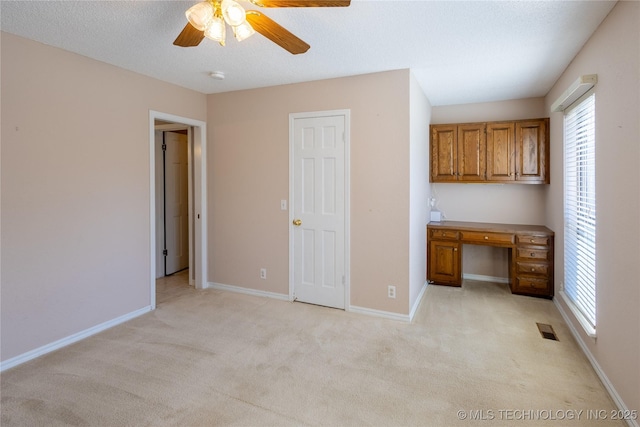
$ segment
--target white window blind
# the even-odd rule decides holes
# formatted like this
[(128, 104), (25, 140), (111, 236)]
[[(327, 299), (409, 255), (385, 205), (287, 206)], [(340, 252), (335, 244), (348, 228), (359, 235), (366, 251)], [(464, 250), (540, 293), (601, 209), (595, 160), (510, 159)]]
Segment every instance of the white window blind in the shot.
[(564, 126), (565, 160), (564, 205), (565, 226), (564, 231), (564, 256), (565, 260), (564, 277), (564, 292), (595, 332), (596, 320), (596, 215), (595, 182), (595, 94), (591, 94), (565, 111)]

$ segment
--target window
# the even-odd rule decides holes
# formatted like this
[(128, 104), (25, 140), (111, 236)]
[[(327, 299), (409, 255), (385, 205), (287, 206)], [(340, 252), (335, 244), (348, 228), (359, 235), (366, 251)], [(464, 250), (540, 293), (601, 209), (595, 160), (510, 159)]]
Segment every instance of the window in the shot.
[(595, 336), (596, 320), (596, 202), (595, 195), (595, 94), (591, 93), (565, 111), (564, 122), (565, 164), (564, 191), (564, 296), (584, 328), (591, 336)]

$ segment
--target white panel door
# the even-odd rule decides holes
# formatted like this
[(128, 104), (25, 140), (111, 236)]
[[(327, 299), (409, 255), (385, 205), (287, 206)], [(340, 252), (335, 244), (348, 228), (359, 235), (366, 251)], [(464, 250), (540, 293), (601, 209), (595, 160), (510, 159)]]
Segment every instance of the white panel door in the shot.
[(187, 268), (189, 263), (188, 210), (188, 139), (186, 134), (171, 132), (164, 132), (164, 142), (166, 146), (165, 155), (165, 225), (166, 229), (165, 236), (166, 261), (165, 274), (168, 275)]
[(329, 116), (327, 117), (297, 118), (293, 120), (292, 156), (293, 178), (292, 187), (293, 229), (293, 277), (294, 299), (304, 302), (345, 309), (345, 127), (345, 116)]

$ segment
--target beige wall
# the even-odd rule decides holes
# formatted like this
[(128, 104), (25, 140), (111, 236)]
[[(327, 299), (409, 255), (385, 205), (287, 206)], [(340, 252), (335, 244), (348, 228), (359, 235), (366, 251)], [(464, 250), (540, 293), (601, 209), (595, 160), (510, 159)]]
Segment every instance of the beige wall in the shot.
[[(545, 99), (548, 108), (579, 75), (598, 73), (598, 83), (595, 88), (596, 100), (596, 183), (597, 229), (596, 245), (597, 259), (597, 341), (586, 337), (578, 323), (572, 322), (593, 355), (629, 409), (640, 409), (640, 287), (638, 283), (640, 273), (640, 125), (640, 2), (619, 2), (556, 83)], [(562, 144), (551, 144), (551, 165), (552, 181), (546, 204), (549, 223), (557, 232), (555, 281), (558, 285), (563, 281), (563, 237), (562, 184), (563, 157)], [(562, 141), (563, 113), (551, 113), (551, 140)], [(562, 300), (557, 299), (568, 312)]]
[(430, 196), (429, 177), (429, 127), (432, 107), (412, 73), (410, 84), (410, 203), (410, 216), (409, 220), (410, 226), (410, 297), (409, 301), (410, 309), (414, 309), (426, 280), (426, 231), (425, 227), (429, 220), (429, 201)]
[[(463, 184), (431, 183), (432, 194), (436, 199), (436, 208), (441, 211), (446, 219), (457, 221), (470, 221), (496, 223), (545, 224), (545, 199), (548, 185), (500, 184)], [(544, 97), (484, 103), (434, 107), (432, 111), (432, 124), (477, 122), (524, 119), (549, 117), (548, 109), (545, 109)], [(463, 248), (463, 273), (504, 279), (508, 278), (508, 249), (466, 245)], [(555, 140), (551, 137), (551, 145), (556, 144)], [(552, 172), (550, 180), (556, 179)]]
[(149, 109), (199, 120), (206, 119), (206, 96), (74, 54), (1, 32), (2, 149), (1, 170), (2, 234), (1, 238), (2, 290), (1, 315), (1, 357), (4, 361), (150, 305), (150, 252)]
[[(289, 113), (344, 109), (351, 109), (351, 305), (407, 315), (409, 308), (409, 181), (410, 138), (409, 113), (410, 74), (408, 70), (390, 72), (212, 95), (208, 96), (209, 250), (209, 282), (288, 295), (288, 213), (280, 210), (280, 199), (288, 199), (288, 175)], [(397, 285), (397, 299), (387, 299), (387, 287), (390, 283)], [(259, 278), (260, 267), (268, 268), (267, 281)]]

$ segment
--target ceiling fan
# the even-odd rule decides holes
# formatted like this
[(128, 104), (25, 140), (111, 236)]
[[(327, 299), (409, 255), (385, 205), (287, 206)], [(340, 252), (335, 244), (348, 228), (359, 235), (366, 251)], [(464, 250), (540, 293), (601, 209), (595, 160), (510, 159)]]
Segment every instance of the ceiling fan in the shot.
[[(235, 37), (239, 42), (258, 32), (286, 50), (293, 54), (300, 54), (305, 52), (310, 48), (308, 44), (265, 15), (258, 11), (252, 10), (245, 11), (241, 5), (233, 0), (206, 0), (198, 3), (187, 10), (185, 14), (189, 21), (173, 43), (174, 45), (184, 47), (198, 46), (205, 36), (220, 43), (224, 47), (226, 34), (226, 27), (225, 23), (231, 26)], [(253, 4), (260, 7), (274, 8), (291, 7), (346, 7), (350, 5), (350, 0), (247, 0)]]

